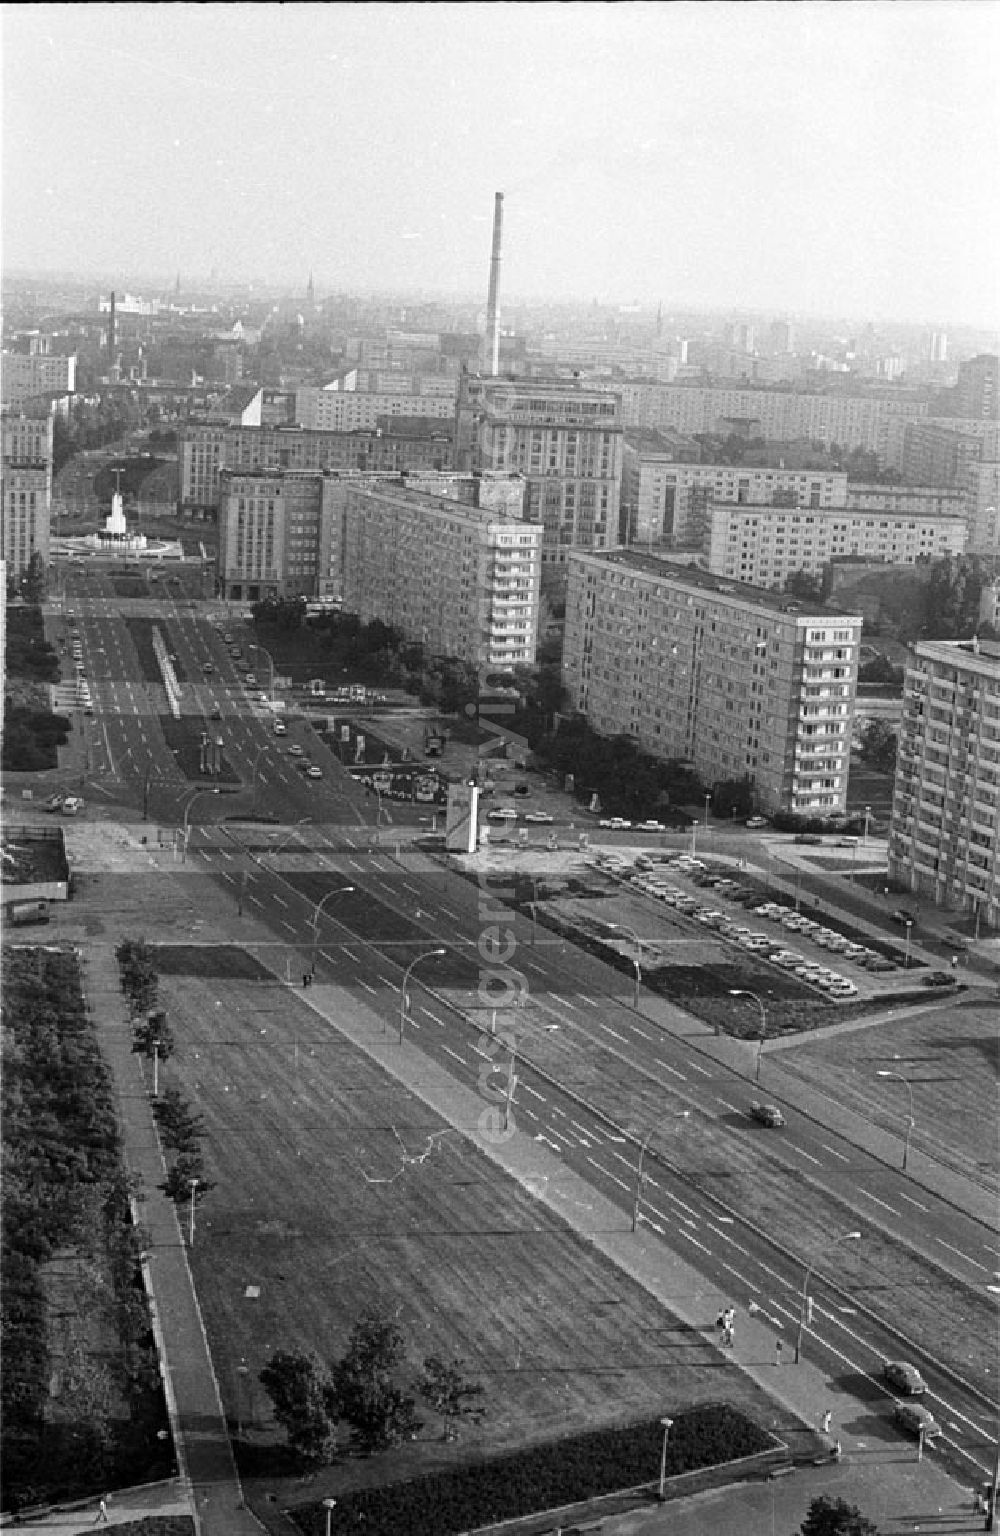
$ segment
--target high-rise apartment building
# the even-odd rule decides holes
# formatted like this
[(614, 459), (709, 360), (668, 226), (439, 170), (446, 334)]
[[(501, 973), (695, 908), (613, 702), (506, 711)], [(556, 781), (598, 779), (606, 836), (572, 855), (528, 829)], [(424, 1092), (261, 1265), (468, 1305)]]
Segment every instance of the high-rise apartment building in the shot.
[(849, 484), (845, 472), (819, 472), (677, 462), (649, 445), (643, 434), (625, 434), (622, 498), (629, 519), (628, 543), (701, 550), (709, 527), (708, 507), (717, 502), (752, 505), (782, 504), (787, 506), (821, 508), (845, 506)]
[(2, 415), (2, 478), (0, 482), (0, 511), (2, 515), (2, 553), (11, 575), (22, 576), (35, 553), (48, 563), (52, 498), (53, 443), (53, 423), (51, 415), (31, 416), (12, 409)]
[(401, 485), (350, 486), (345, 490), (343, 606), (367, 622), (378, 619), (402, 632), (409, 640), (422, 643), (427, 652), (459, 658), (477, 666), (500, 670), (535, 661), (541, 564), (542, 530), (539, 523), (511, 517), (491, 506), (473, 506)]
[(965, 467), (962, 490), (968, 534), (967, 545), (969, 552), (996, 558), (1000, 557), (1000, 462), (972, 462)]
[(416, 393), (410, 390), (363, 392), (359, 390), (328, 390), (316, 387), (300, 388), (295, 391), (295, 411), (298, 424), (310, 430), (349, 432), (376, 429), (382, 417), (417, 416), (451, 422), (454, 416), (457, 380), (446, 381), (448, 389)]
[(864, 559), (892, 564), (909, 564), (966, 552), (966, 522), (963, 514), (877, 513), (854, 509), (807, 509), (713, 503), (710, 507), (706, 549), (710, 572), (731, 579), (780, 590), (789, 576), (800, 571), (818, 576), (829, 562), (838, 558)]
[(27, 354), (4, 350), (0, 355), (0, 399), (3, 405), (15, 405), (35, 396), (51, 394), (72, 394), (76, 387), (76, 357), (38, 353)]
[(475, 469), (522, 473), (527, 483), (526, 515), (544, 526), (543, 565), (562, 567), (571, 548), (601, 549), (618, 542), (622, 462), (622, 428), (617, 398), (603, 390), (544, 380), (486, 379), (464, 374), (461, 381), (456, 416), (456, 463), (461, 467), (466, 454)]
[(562, 676), (572, 704), (601, 735), (626, 735), (652, 757), (688, 759), (707, 783), (748, 778), (761, 808), (833, 813), (845, 808), (862, 617), (819, 608), (801, 611), (800, 605), (760, 589), (730, 584), (690, 566), (633, 551), (575, 552), (570, 553)]
[(959, 364), (955, 393), (956, 414), (965, 417), (996, 421), (1000, 412), (1000, 395), (998, 391), (998, 371), (1000, 367), (1000, 357), (994, 354), (980, 354)]
[(835, 443), (845, 450), (862, 449), (878, 454), (880, 463), (886, 462), (890, 427), (895, 418), (912, 419), (926, 416), (926, 404), (910, 397), (885, 394), (858, 395), (742, 387), (722, 387), (630, 381), (614, 387), (621, 397), (622, 419), (625, 427), (671, 428), (686, 434), (715, 432), (723, 422), (742, 421), (751, 424), (752, 433), (773, 441), (790, 441), (803, 438), (819, 441), (828, 447)]
[(203, 518), (213, 515), (218, 504), (221, 472), (226, 468), (235, 471), (268, 470), (397, 472), (451, 469), (453, 461), (453, 431), (450, 423), (438, 418), (380, 418), (375, 429), (355, 432), (317, 431), (288, 426), (230, 427), (213, 423), (188, 424), (180, 431), (178, 448), (180, 505), (181, 514)]
[(900, 733), (889, 840), (889, 872), (893, 879), (932, 898), (941, 906), (975, 912), (992, 927), (1000, 926), (1000, 645), (995, 642), (917, 642), (905, 674), (903, 723)]

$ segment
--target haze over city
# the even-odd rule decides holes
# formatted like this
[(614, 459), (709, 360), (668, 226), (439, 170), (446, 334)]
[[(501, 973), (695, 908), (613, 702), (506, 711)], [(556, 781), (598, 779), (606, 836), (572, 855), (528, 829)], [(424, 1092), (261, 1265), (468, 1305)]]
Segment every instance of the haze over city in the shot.
[(988, 325), (996, 323), (998, 223), (997, 7), (988, 4), (331, 6), (7, 6), (3, 16), (3, 260), (7, 272), (73, 270), (86, 274), (303, 283), (311, 270), (320, 288), (468, 293), (482, 288), (494, 189), (506, 192), (505, 291), (510, 296), (734, 307)]

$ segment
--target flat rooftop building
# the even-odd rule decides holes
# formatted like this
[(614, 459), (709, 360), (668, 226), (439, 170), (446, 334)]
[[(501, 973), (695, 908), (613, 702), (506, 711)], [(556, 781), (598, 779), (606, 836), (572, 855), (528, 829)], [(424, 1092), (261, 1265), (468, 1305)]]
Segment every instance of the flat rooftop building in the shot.
[(705, 782), (749, 779), (759, 808), (831, 814), (845, 809), (862, 618), (818, 605), (806, 607), (768, 591), (724, 581), (692, 566), (632, 551), (570, 553), (562, 676), (572, 704), (602, 736), (626, 735), (653, 757), (690, 760)]
[(1000, 927), (1000, 642), (917, 642), (905, 674), (903, 719), (899, 741), (889, 842), (889, 875), (912, 890), (931, 896), (937, 905), (972, 912), (993, 928)]

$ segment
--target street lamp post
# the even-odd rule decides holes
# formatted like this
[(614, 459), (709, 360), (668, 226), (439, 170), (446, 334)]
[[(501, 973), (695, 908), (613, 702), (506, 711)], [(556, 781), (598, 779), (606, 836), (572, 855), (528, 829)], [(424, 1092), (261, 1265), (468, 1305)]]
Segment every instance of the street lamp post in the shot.
[(193, 1248), (195, 1239), (196, 1190), (199, 1182), (197, 1177), (189, 1178), (190, 1190), (189, 1239), (189, 1247)]
[(325, 1536), (331, 1536), (331, 1522), (332, 1512), (338, 1502), (332, 1498), (327, 1498), (322, 1501), (324, 1509), (326, 1510), (325, 1529)]
[(619, 923), (608, 924), (609, 929), (625, 931), (632, 939), (636, 946), (636, 955), (631, 958), (634, 968), (634, 995), (633, 1004), (634, 1008), (637, 1012), (640, 1006), (641, 984), (641, 970), (639, 958), (641, 951), (641, 941), (634, 929), (625, 924)]
[(905, 925), (905, 940), (904, 969), (909, 967), (910, 957), (910, 944), (911, 938), (912, 920), (906, 920)]
[(186, 862), (186, 858), (190, 835), (190, 812), (195, 802), (200, 796), (208, 794), (218, 794), (218, 789), (214, 787), (206, 787), (195, 790), (186, 803), (184, 809), (182, 829), (182, 863)]
[(313, 930), (313, 941), (311, 965), (311, 975), (315, 977), (318, 955), (318, 931), (319, 919), (323, 908), (327, 901), (340, 894), (352, 893), (355, 888), (351, 885), (336, 888), (326, 893), (316, 905), (310, 924)]
[(155, 1039), (151, 1042), (153, 1050), (153, 1095), (154, 1099), (158, 1098), (159, 1074), (159, 1052), (161, 1043), (159, 1039)]
[(532, 928), (531, 945), (535, 948), (537, 936), (537, 914), (538, 892), (538, 878), (532, 875), (531, 879), (533, 892), (533, 898), (530, 905), (531, 909)]
[(705, 802), (705, 812), (704, 825), (707, 831), (709, 823), (709, 814), (712, 797), (713, 796), (709, 793), (704, 796)]
[(907, 1167), (911, 1135), (915, 1124), (913, 1096), (913, 1086), (909, 1079), (900, 1074), (888, 1069), (881, 1069), (876, 1071), (876, 1077), (898, 1081), (906, 1087), (908, 1095), (908, 1113), (903, 1145), (902, 1170), (906, 1171)]
[(261, 645), (254, 643), (252, 647), (255, 654), (263, 654), (267, 659), (269, 663), (269, 678), (268, 693), (273, 703), (275, 669), (273, 659), (269, 652)]
[(645, 1156), (653, 1136), (669, 1119), (677, 1119), (681, 1120), (689, 1118), (690, 1111), (685, 1110), (657, 1122), (650, 1128), (641, 1144), (637, 1166), (632, 1215), (632, 1232), (636, 1233), (637, 1229), (642, 1195), (645, 1183), (644, 1164)]
[(382, 812), (382, 801), (381, 792), (377, 785), (372, 784), (372, 788), (376, 796), (377, 803), (375, 833), (375, 842), (376, 846), (380, 846), (380, 832)]
[(806, 1319), (807, 1311), (811, 1311), (811, 1299), (808, 1292), (809, 1283), (816, 1263), (823, 1253), (843, 1242), (860, 1240), (862, 1233), (856, 1230), (841, 1234), (830, 1241), (810, 1263), (805, 1274), (801, 1296), (800, 1309), (795, 1348), (795, 1364), (800, 1363), (802, 1337)]
[(425, 960), (430, 958), (444, 956), (447, 951), (443, 948), (436, 948), (416, 956), (406, 969), (401, 987), (399, 1018), (399, 1044), (403, 1043), (404, 1028), (405, 1022), (409, 1019), (410, 999), (408, 988), (409, 979), (415, 967)]
[(867, 804), (864, 809), (864, 843), (867, 847), (869, 840), (869, 833), (871, 814), (871, 807)]
[(767, 1037), (767, 1021), (765, 1005), (760, 997), (754, 992), (744, 989), (730, 989), (730, 995), (736, 997), (747, 997), (753, 1000), (760, 1010), (761, 1020), (761, 1027), (755, 1061), (755, 1082), (760, 1083), (761, 1066), (764, 1043)]
[(268, 749), (268, 744), (266, 743), (258, 749), (253, 761), (251, 779), (251, 793), (252, 797), (251, 806), (252, 810), (256, 812), (257, 799), (258, 771), (262, 760)]
[(658, 1495), (659, 1502), (665, 1502), (665, 1497), (666, 1456), (669, 1431), (673, 1424), (673, 1420), (664, 1416), (660, 1421), (664, 1431), (663, 1437)]

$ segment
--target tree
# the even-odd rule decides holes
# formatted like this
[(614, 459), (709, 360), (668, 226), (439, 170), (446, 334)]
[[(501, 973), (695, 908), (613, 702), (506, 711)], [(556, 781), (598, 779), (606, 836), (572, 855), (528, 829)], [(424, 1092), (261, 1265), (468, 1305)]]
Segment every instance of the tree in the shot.
[(464, 1362), (457, 1357), (448, 1362), (434, 1354), (424, 1359), (424, 1374), (418, 1384), (418, 1393), (431, 1409), (441, 1417), (443, 1426), (442, 1438), (447, 1441), (457, 1438), (457, 1423), (463, 1416), (478, 1422), (485, 1416), (486, 1408), (476, 1400), (484, 1395), (482, 1384), (466, 1381), (462, 1374)]
[(350, 1425), (360, 1445), (369, 1453), (399, 1442), (420, 1427), (414, 1413), (414, 1401), (395, 1384), (394, 1375), (405, 1362), (404, 1336), (394, 1321), (376, 1311), (368, 1311), (354, 1325), (347, 1353), (333, 1368), (333, 1378), (341, 1415)]
[(823, 582), (822, 575), (814, 575), (802, 568), (797, 571), (790, 573), (786, 579), (784, 589), (786, 593), (806, 602), (821, 602), (823, 598)]
[(39, 606), (47, 594), (48, 581), (46, 563), (39, 552), (35, 551), (31, 556), (21, 581), (21, 593), (27, 603)]
[(722, 819), (729, 817), (746, 817), (753, 813), (753, 793), (749, 779), (718, 781), (713, 787), (711, 808), (713, 816)]
[(877, 1526), (860, 1513), (858, 1508), (839, 1498), (831, 1499), (824, 1495), (812, 1500), (806, 1516), (800, 1528), (800, 1536), (878, 1536)]
[(878, 771), (889, 774), (894, 773), (898, 744), (897, 737), (885, 720), (873, 719), (862, 729), (860, 751), (863, 760)]
[(336, 1455), (337, 1397), (328, 1367), (316, 1356), (277, 1350), (259, 1374), (259, 1379), (272, 1401), (275, 1418), (287, 1434), (289, 1445), (302, 1464), (316, 1466), (328, 1464)]

